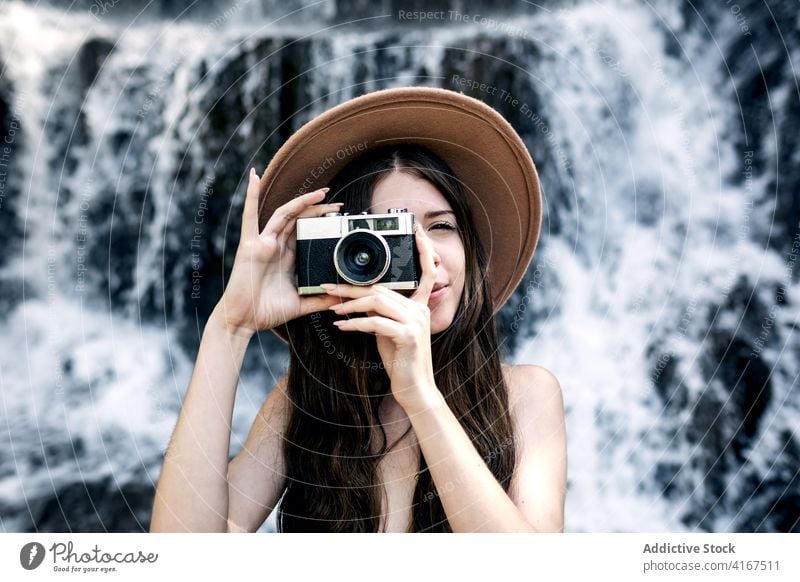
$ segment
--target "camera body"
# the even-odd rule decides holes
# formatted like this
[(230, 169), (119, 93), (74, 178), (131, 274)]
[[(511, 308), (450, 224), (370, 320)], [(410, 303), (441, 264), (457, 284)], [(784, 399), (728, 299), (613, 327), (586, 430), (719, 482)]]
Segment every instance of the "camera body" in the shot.
[(332, 212), (320, 217), (299, 217), (296, 222), (296, 269), (298, 294), (303, 295), (321, 294), (326, 292), (320, 285), (326, 283), (361, 285), (379, 284), (395, 290), (418, 288), (421, 271), (421, 266), (414, 233), (414, 214), (403, 208), (390, 208), (387, 214), (370, 214), (365, 212), (355, 215)]

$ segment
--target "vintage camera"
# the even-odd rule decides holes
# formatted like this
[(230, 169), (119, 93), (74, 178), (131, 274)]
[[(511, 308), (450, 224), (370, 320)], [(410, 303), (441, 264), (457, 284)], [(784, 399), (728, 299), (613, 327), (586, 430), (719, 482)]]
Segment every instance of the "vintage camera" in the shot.
[(416, 245), (414, 231), (414, 215), (405, 208), (390, 208), (386, 214), (371, 214), (364, 212), (354, 215), (331, 212), (319, 217), (298, 218), (296, 224), (296, 270), (299, 295), (308, 295), (326, 293), (319, 285), (326, 283), (361, 285), (379, 284), (395, 290), (414, 289), (418, 288), (421, 271), (419, 255)]

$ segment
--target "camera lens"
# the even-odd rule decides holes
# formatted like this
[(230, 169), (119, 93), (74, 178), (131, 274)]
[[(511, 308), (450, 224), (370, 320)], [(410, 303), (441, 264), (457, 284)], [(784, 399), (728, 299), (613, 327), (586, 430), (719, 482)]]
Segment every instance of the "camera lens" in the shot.
[(338, 274), (349, 283), (357, 285), (370, 285), (380, 280), (387, 271), (390, 260), (389, 248), (383, 237), (366, 230), (356, 230), (350, 232), (339, 240), (334, 251), (334, 265)]

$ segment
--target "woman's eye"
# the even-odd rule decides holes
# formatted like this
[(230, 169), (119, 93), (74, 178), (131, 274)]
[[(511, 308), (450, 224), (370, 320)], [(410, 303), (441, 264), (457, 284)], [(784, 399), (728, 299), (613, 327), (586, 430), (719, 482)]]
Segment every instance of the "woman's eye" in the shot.
[(449, 223), (445, 222), (435, 223), (431, 228), (435, 229), (440, 227), (447, 230), (456, 230), (455, 226)]

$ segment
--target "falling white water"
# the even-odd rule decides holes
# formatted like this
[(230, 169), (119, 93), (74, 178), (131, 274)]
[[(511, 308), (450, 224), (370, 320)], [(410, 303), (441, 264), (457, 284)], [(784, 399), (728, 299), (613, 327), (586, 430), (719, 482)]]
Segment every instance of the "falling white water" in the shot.
[[(196, 216), (198, 191), (227, 171), (239, 180), (249, 162), (242, 144), (267, 139), (281, 128), (264, 125), (252, 112), (275, 104), (286, 80), (264, 57), (263, 40), (301, 38), (305, 62), (290, 63), (306, 76), (307, 117), (368, 89), (418, 83), (453, 88), (449, 75), (492, 67), (512, 72), (519, 101), (510, 111), (529, 148), (550, 154), (536, 164), (543, 178), (546, 213), (539, 247), (526, 280), (505, 308), (518, 316), (520, 340), (511, 360), (548, 367), (560, 380), (567, 414), (569, 488), (566, 506), (566, 531), (693, 531), (708, 476), (702, 438), (696, 439), (698, 402), (709, 395), (728, 397), (703, 371), (710, 328), (738, 329), (740, 312), (720, 308), (743, 278), (763, 305), (774, 304), (774, 287), (785, 282), (787, 264), (754, 236), (769, 232), (772, 218), (757, 198), (766, 186), (758, 176), (739, 186), (747, 155), (734, 149), (728, 135), (738, 116), (736, 101), (725, 87), (721, 48), (694, 32), (669, 40), (681, 18), (669, 4), (620, 1), (521, 12), (505, 20), (505, 32), (477, 23), (447, 22), (428, 27), (396, 26), (384, 16), (358, 28), (333, 23), (331, 3), (297, 4), (293, 19), (281, 19), (278, 6), (261, 10), (250, 4), (209, 19), (128, 22), (7, 2), (0, 17), (0, 67), (14, 86), (10, 106), (24, 130), (14, 171), (22, 192), (14, 210), (25, 230), (21, 253), (10, 258), (4, 273), (24, 284), (24, 296), (1, 323), (0, 375), (3, 419), (0, 446), (0, 523), (4, 532), (62, 528), (142, 531), (148, 519), (153, 486), (192, 371), (194, 354), (179, 340), (199, 336), (182, 282), (191, 259), (184, 226)], [(800, 425), (797, 397), (792, 397), (797, 352), (765, 341), (761, 358), (780, 370), (743, 466), (760, 477), (770, 475), (787, 442), (779, 435)], [(244, 374), (237, 395), (230, 452), (238, 451), (286, 356), (254, 345), (262, 365)], [(241, 166), (232, 170), (211, 153), (209, 118), (221, 82), (232, 83), (241, 109), (229, 110), (235, 130), (219, 139), (240, 154)], [(655, 387), (666, 375), (656, 359), (664, 352), (676, 363), (672, 385), (684, 404), (665, 403)], [(734, 531), (743, 508), (711, 505), (714, 531)], [(95, 484), (78, 509), (62, 507), (61, 496), (85, 483)], [(796, 317), (781, 309), (774, 316), (775, 334), (790, 336)], [(747, 474), (736, 466), (724, 476), (731, 491), (742, 487)], [(213, 192), (234, 199), (224, 225), (240, 210), (241, 182), (237, 191)], [(220, 228), (210, 235), (215, 250), (222, 249), (229, 233)], [(100, 73), (83, 85), (77, 77), (93, 66)], [(786, 303), (799, 300), (797, 286), (786, 286)], [(108, 262), (96, 266), (105, 243)], [(510, 80), (498, 77), (498, 87), (512, 87)], [(681, 41), (684, 55), (669, 46)], [(260, 531), (275, 530), (271, 520)]]

